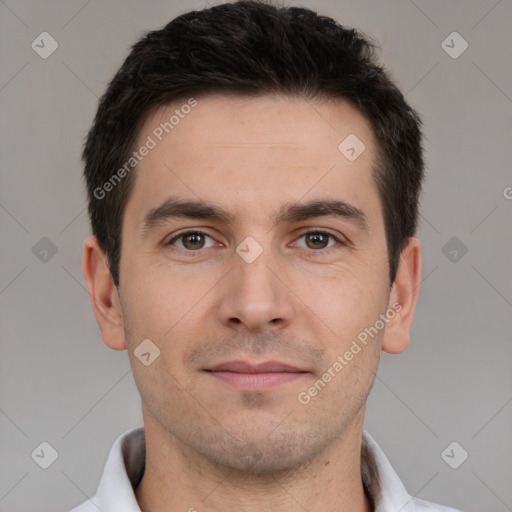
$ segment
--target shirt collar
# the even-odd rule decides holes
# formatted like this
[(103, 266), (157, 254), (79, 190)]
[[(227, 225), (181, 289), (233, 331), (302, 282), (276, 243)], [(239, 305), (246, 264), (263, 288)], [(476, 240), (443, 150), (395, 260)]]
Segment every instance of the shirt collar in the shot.
[[(103, 512), (113, 512), (119, 510), (126, 512), (141, 512), (135, 496), (134, 490), (142, 478), (145, 462), (145, 443), (144, 430), (142, 426), (130, 429), (117, 438), (110, 451), (97, 492), (92, 498), (70, 512), (86, 512), (99, 509)], [(382, 450), (368, 432), (363, 431), (362, 442), (362, 476), (365, 487), (372, 499), (375, 507), (375, 512), (416, 512), (423, 511), (458, 512), (456, 510), (429, 503), (410, 496)]]

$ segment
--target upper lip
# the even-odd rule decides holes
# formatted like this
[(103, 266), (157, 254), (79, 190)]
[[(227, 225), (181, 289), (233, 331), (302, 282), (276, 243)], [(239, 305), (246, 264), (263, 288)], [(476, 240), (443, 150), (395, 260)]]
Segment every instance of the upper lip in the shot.
[(227, 371), (241, 373), (260, 373), (283, 372), (293, 372), (297, 373), (302, 372), (306, 373), (306, 370), (302, 370), (298, 368), (278, 361), (268, 361), (257, 364), (251, 364), (245, 361), (230, 361), (228, 362), (224, 362), (212, 367), (206, 368), (207, 371)]

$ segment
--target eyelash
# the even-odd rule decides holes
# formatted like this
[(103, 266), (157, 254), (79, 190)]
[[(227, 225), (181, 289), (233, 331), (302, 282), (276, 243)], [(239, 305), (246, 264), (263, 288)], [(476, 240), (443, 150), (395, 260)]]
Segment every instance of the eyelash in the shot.
[[(300, 234), (297, 240), (307, 235), (312, 233), (316, 234), (325, 235), (337, 242), (337, 244), (333, 246), (327, 248), (315, 250), (316, 249), (303, 249), (306, 250), (311, 251), (312, 255), (321, 255), (329, 253), (333, 250), (337, 249), (340, 246), (345, 246), (346, 244), (337, 237), (330, 232), (320, 229), (312, 229), (307, 231)], [(179, 239), (191, 234), (201, 234), (213, 239), (210, 235), (203, 231), (199, 230), (187, 230), (176, 235), (170, 240), (163, 245), (167, 246), (171, 246)], [(188, 253), (199, 253), (204, 249), (199, 249), (195, 251), (191, 250), (184, 249), (178, 248)]]

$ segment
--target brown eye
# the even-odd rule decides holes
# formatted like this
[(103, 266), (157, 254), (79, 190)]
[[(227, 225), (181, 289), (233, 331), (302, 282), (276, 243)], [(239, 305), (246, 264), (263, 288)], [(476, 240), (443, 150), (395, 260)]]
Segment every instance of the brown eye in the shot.
[(309, 248), (316, 249), (322, 249), (326, 247), (330, 237), (330, 235), (318, 232), (313, 232), (305, 235), (306, 237), (306, 243)]
[[(170, 240), (166, 245), (175, 245), (176, 241), (181, 241), (181, 247), (179, 244), (178, 247), (187, 251), (196, 251), (205, 248), (206, 238), (213, 240), (209, 235), (200, 231), (187, 231), (179, 234)], [(211, 244), (209, 247), (213, 246), (215, 244)]]
[[(310, 231), (303, 234), (299, 237), (299, 240), (303, 238), (305, 239), (305, 247), (300, 245), (300, 247), (314, 250), (318, 252), (324, 249), (328, 249), (336, 245), (336, 242), (341, 243), (339, 239), (332, 234), (328, 232), (322, 231)], [(330, 241), (334, 242), (329, 245), (329, 244)]]
[(198, 233), (193, 233), (182, 236), (183, 240), (183, 245), (188, 249), (194, 250), (195, 249), (201, 248), (204, 244), (204, 238), (202, 234)]

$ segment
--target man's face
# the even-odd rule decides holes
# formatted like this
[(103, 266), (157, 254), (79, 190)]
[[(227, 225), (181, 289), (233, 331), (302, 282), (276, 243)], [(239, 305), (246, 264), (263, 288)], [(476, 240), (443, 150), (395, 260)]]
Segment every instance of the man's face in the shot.
[[(135, 147), (143, 146), (150, 136), (156, 144), (134, 170), (135, 182), (123, 216), (120, 293), (126, 341), (135, 379), (143, 402), (144, 420), (169, 433), (185, 449), (217, 464), (243, 471), (272, 472), (295, 468), (311, 459), (357, 422), (362, 422), (364, 405), (377, 369), (384, 328), (375, 336), (337, 370), (332, 367), (351, 347), (359, 334), (374, 324), (390, 305), (386, 240), (379, 196), (371, 172), (376, 147), (368, 123), (349, 102), (310, 102), (300, 99), (267, 96), (255, 99), (218, 95), (197, 99), (198, 103), (160, 142), (154, 133), (181, 105), (163, 107), (145, 121)], [(227, 213), (232, 219), (167, 216), (161, 207), (168, 199), (203, 202)], [(277, 218), (289, 206), (316, 201), (339, 201), (345, 203), (339, 215), (334, 214)], [(159, 349), (161, 354), (147, 367), (136, 358), (133, 351), (147, 338)], [(352, 133), (367, 147), (353, 162), (340, 151), (338, 145)], [(266, 370), (284, 370), (278, 364), (294, 367), (295, 371), (262, 374), (255, 366), (272, 361)], [(314, 393), (307, 391), (331, 368), (331, 380)]]

